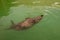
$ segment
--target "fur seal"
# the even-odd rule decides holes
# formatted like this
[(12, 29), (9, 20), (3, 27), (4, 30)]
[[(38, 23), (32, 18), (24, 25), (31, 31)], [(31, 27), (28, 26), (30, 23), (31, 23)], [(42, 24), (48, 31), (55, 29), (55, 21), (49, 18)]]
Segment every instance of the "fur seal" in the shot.
[(12, 20), (11, 23), (12, 21), (12, 27), (11, 25), (10, 29), (21, 30), (27, 29), (31, 27), (33, 25), (39, 22), (43, 17), (43, 15), (39, 15), (41, 16), (38, 16), (34, 18), (27, 18), (23, 21), (18, 23), (19, 24), (15, 24)]

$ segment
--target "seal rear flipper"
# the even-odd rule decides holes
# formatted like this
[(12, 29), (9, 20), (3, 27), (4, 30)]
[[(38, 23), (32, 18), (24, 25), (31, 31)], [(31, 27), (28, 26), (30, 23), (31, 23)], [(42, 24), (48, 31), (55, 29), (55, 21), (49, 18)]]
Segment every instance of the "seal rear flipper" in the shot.
[(14, 28), (16, 24), (11, 20), (11, 26), (8, 26), (10, 27), (5, 30), (15, 29)]
[(12, 25), (16, 24), (12, 21), (14, 20), (11, 20)]

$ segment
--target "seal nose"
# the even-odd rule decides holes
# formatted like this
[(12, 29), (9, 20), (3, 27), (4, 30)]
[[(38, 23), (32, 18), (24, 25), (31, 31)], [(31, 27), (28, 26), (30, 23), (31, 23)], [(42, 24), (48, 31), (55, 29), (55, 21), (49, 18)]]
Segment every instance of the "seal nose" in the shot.
[(43, 15), (40, 16), (43, 17)]

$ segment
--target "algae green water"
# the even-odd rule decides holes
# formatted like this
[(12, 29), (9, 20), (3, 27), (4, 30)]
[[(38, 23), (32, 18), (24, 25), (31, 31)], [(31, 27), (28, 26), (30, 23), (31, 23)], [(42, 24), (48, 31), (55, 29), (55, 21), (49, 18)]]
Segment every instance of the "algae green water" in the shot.
[[(60, 0), (0, 0), (0, 40), (60, 40)], [(25, 30), (20, 31), (12, 30), (5, 30), (11, 26), (11, 20), (15, 21), (13, 22), (17, 24), (18, 23), (24, 20), (25, 18), (30, 17), (35, 17), (39, 15), (40, 15), (43, 14), (44, 16), (42, 20), (37, 24), (33, 26), (32, 27), (32, 28)]]

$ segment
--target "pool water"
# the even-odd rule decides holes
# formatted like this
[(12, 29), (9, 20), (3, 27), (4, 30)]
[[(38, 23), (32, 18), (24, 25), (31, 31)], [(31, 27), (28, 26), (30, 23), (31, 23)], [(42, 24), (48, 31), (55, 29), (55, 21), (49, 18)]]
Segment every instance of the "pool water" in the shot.
[[(7, 0), (9, 1), (5, 0), (7, 1), (1, 0), (0, 1), (0, 5), (1, 3), (0, 7), (1, 11), (0, 9), (0, 40), (60, 40), (60, 0), (25, 0), (27, 1), (23, 0)], [(11, 20), (13, 20), (15, 24), (16, 24), (24, 20), (26, 19), (24, 18), (31, 17), (32, 18), (40, 15), (44, 15), (43, 19), (38, 23), (37, 24), (32, 26), (32, 28), (25, 30), (18, 31), (14, 30), (5, 30), (8, 28), (12, 25), (11, 22)]]

